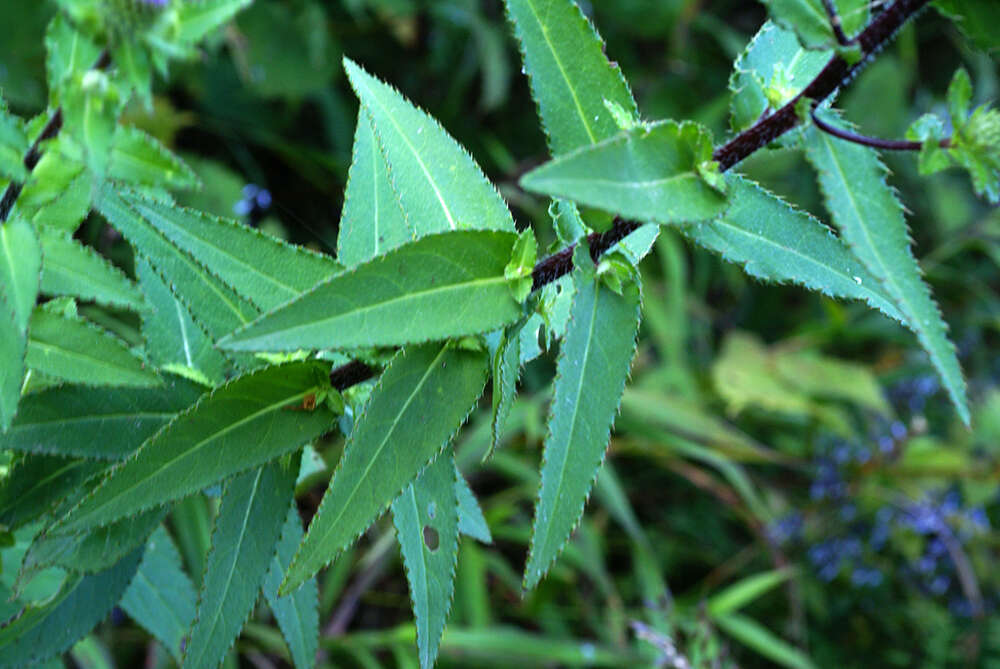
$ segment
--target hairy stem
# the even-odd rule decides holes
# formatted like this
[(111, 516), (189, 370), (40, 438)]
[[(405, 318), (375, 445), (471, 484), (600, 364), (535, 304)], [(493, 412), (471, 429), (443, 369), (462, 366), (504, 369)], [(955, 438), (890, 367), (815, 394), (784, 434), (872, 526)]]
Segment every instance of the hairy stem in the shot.
[[(922, 143), (917, 141), (897, 140), (892, 140), (866, 136), (842, 129), (828, 123), (820, 118), (816, 113), (814, 108), (811, 114), (812, 120), (819, 129), (840, 139), (865, 146), (883, 150), (906, 151), (919, 151), (922, 147)], [(944, 139), (938, 144), (942, 147), (950, 146), (950, 139)]]

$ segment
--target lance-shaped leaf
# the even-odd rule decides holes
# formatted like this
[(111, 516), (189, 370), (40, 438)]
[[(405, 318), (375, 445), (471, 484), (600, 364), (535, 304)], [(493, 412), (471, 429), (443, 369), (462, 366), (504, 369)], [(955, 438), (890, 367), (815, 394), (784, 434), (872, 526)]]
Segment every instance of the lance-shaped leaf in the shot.
[(397, 195), (390, 180), (389, 168), (375, 134), (371, 119), (363, 106), (359, 111), (353, 149), (352, 163), (349, 171), (338, 235), (338, 260), (349, 268), (404, 244), (413, 238)]
[(362, 105), (369, 114), (390, 169), (390, 174), (411, 228), (418, 236), (434, 232), (463, 229), (497, 230), (514, 231), (513, 220), (503, 200), (472, 158), (434, 119), (405, 100), (396, 90), (368, 74), (349, 59), (344, 59), (344, 67)]
[(701, 174), (711, 169), (711, 140), (707, 132), (695, 123), (665, 121), (634, 128), (595, 145), (560, 156), (530, 172), (521, 179), (522, 188), (535, 192), (569, 199), (632, 219), (647, 220), (663, 224), (678, 224), (715, 218), (725, 210), (727, 198), (709, 185)]
[(141, 218), (155, 228), (164, 238), (205, 267), (240, 295), (262, 310), (271, 309), (291, 299), (333, 275), (340, 268), (332, 258), (293, 246), (255, 229), (231, 220), (217, 218), (192, 210), (127, 194), (123, 198)]
[(41, 264), (41, 247), (33, 227), (19, 216), (15, 215), (11, 220), (0, 225), (0, 433), (8, 428), (16, 412), (24, 378), (28, 325), (37, 297)]
[(64, 651), (94, 628), (120, 599), (136, 572), (142, 555), (142, 549), (137, 549), (106, 570), (92, 575), (70, 577), (55, 597), (43, 603), (24, 606), (12, 622), (0, 629), (0, 667), (23, 667), (35, 664)]
[(101, 190), (97, 206), (100, 212), (129, 242), (140, 256), (144, 257), (164, 276), (168, 277), (173, 293), (183, 301), (193, 316), (205, 329), (213, 340), (253, 320), (260, 313), (251, 303), (238, 295), (204, 267), (169, 241), (116, 191), (108, 185)]
[(604, 100), (617, 105), (631, 116), (638, 117), (638, 112), (630, 90), (620, 70), (608, 61), (601, 38), (577, 5), (569, 0), (508, 0), (505, 4), (523, 55), (525, 69), (553, 155), (557, 156), (581, 147), (600, 142), (616, 134), (620, 129)]
[(516, 385), (521, 371), (521, 353), (520, 340), (522, 327), (516, 326), (502, 331), (497, 349), (493, 357), (492, 410), (490, 455), (499, 443), (516, 394)]
[(387, 507), (431, 460), (441, 452), (475, 405), (483, 389), (488, 366), (485, 353), (455, 348), (447, 344), (432, 343), (404, 348), (386, 368), (353, 430), (318, 511), (286, 576), (282, 591), (288, 593), (314, 574), (354, 541)]
[(219, 342), (222, 348), (244, 351), (293, 351), (301, 349), (344, 349), (375, 346), (389, 346), (482, 333), (514, 322), (521, 314), (521, 306), (512, 296), (503, 273), (516, 238), (512, 233), (468, 230), (428, 236), (342, 273)]
[(299, 457), (289, 456), (237, 476), (225, 484), (212, 538), (212, 548), (209, 554), (201, 587), (197, 612), (184, 655), (183, 667), (217, 667), (233, 643), (254, 606), (276, 548), (298, 471)]
[(737, 175), (727, 175), (731, 206), (719, 219), (686, 227), (682, 231), (688, 238), (720, 254), (727, 260), (741, 265), (748, 274), (762, 280), (778, 283), (795, 283), (832, 297), (862, 300), (896, 320), (905, 321), (891, 296), (842, 241), (812, 216), (795, 208), (751, 181)]
[(0, 178), (23, 181), (27, 175), (23, 162), (23, 158), (29, 147), (29, 141), (22, 121), (16, 116), (9, 113), (4, 102), (0, 99)]
[(613, 421), (618, 408), (634, 352), (639, 321), (640, 298), (638, 284), (626, 283), (620, 296), (596, 278), (587, 248), (581, 244), (574, 254), (575, 293), (568, 327), (561, 346), (553, 399), (550, 405), (547, 434), (544, 446), (540, 485), (524, 582), (525, 589), (534, 587), (552, 564), (580, 519), (587, 498), (605, 454)]
[(729, 80), (729, 88), (732, 93), (731, 108), (731, 126), (737, 133), (756, 123), (768, 109), (778, 109), (797, 95), (824, 67), (832, 55), (830, 51), (804, 49), (793, 32), (784, 29), (769, 21), (764, 24), (734, 63), (734, 69)]
[(806, 156), (816, 169), (827, 207), (843, 238), (893, 299), (935, 366), (963, 422), (970, 423), (966, 387), (954, 346), (948, 338), (947, 328), (928, 287), (922, 279), (920, 267), (911, 252), (909, 234), (903, 214), (902, 205), (886, 182), (887, 170), (873, 149), (841, 140), (812, 127), (806, 133)]
[(440, 641), (452, 603), (458, 547), (458, 502), (456, 498), (456, 471), (451, 453), (446, 451), (435, 459), (400, 495), (392, 504), (393, 522), (396, 529), (407, 576), (416, 625), (418, 653), (421, 668), (426, 669), (433, 666), (437, 656)]
[(172, 292), (164, 280), (145, 258), (136, 255), (135, 264), (137, 277), (148, 307), (142, 311), (142, 332), (146, 345), (146, 351), (151, 361), (159, 367), (212, 384), (220, 383), (230, 365), (223, 354), (214, 347), (210, 338), (199, 323), (195, 322), (188, 309)]
[(138, 310), (144, 306), (143, 294), (121, 271), (92, 249), (77, 242), (66, 232), (43, 226), (39, 234), (43, 257), (40, 291), (48, 295), (71, 296), (94, 301), (100, 304)]
[(162, 525), (155, 530), (147, 543), (143, 558), (135, 577), (121, 600), (120, 606), (132, 619), (160, 641), (179, 665), (182, 658), (182, 642), (195, 616), (196, 593), (190, 578), (183, 570), (179, 553), (168, 533)]
[(30, 334), (26, 358), (28, 367), (52, 377), (73, 383), (120, 386), (155, 386), (161, 383), (160, 378), (129, 350), (125, 342), (81, 319), (68, 317), (39, 308), (31, 315)]
[(167, 509), (152, 509), (118, 521), (107, 526), (80, 533), (46, 531), (36, 536), (24, 557), (18, 580), (26, 581), (32, 575), (48, 567), (55, 566), (79, 573), (92, 573), (106, 569), (145, 541), (166, 515)]
[(116, 129), (112, 143), (109, 170), (109, 176), (114, 179), (131, 183), (172, 188), (196, 188), (199, 184), (198, 177), (189, 166), (155, 139), (137, 128), (119, 125)]
[(75, 231), (89, 212), (93, 178), (78, 161), (68, 159), (58, 151), (61, 139), (56, 138), (50, 145), (32, 172), (16, 204), (16, 211), (36, 225), (56, 228), (69, 232)]
[(328, 366), (313, 362), (298, 362), (263, 369), (243, 376), (208, 394), (151, 438), (131, 457), (111, 470), (107, 478), (61, 521), (67, 531), (103, 525), (122, 517), (184, 497), (235, 474), (277, 458), (318, 437), (330, 428), (336, 416), (324, 405), (308, 401), (329, 387)]
[[(830, 17), (824, 6), (825, 0), (763, 0), (773, 21), (787, 30), (795, 32), (803, 46), (809, 49), (818, 49), (829, 48), (837, 44)], [(848, 38), (852, 37), (862, 30), (867, 23), (869, 14), (869, 4), (867, 0), (830, 0), (835, 7), (842, 29)]]
[(455, 493), (458, 504), (458, 527), (459, 533), (476, 539), (487, 544), (492, 543), (492, 536), (480, 505), (464, 476), (458, 470), (456, 465)]
[[(575, 2), (568, 0), (506, 0), (507, 10), (522, 52), (524, 66), (552, 154), (556, 156), (609, 139), (619, 132), (621, 119), (615, 119), (616, 112), (631, 124), (638, 121), (639, 113), (630, 89), (618, 66), (607, 59), (601, 38)], [(652, 225), (630, 235), (619, 244), (640, 260), (648, 251), (658, 232), (658, 227)]]
[(191, 406), (205, 390), (199, 385), (178, 377), (166, 376), (162, 387), (130, 389), (126, 392), (108, 387), (66, 386), (52, 388), (26, 396), (22, 402), (19, 414), (8, 433), (0, 435), (0, 448), (19, 451), (115, 460), (126, 457), (181, 411)]
[(16, 413), (23, 383), (25, 371), (25, 359), (27, 344), (27, 333), (18, 328), (15, 316), (0, 288), (0, 434), (9, 427)]
[(302, 522), (294, 502), (287, 514), (275, 555), (271, 559), (270, 567), (262, 587), (262, 591), (284, 637), (296, 669), (307, 669), (313, 667), (319, 640), (318, 584), (315, 578), (309, 580), (301, 587), (285, 596), (278, 596), (278, 589), (301, 541), (303, 535)]
[(188, 2), (180, 3), (176, 8), (176, 18), (173, 22), (173, 33), (170, 37), (182, 43), (194, 44), (220, 27), (231, 19), (242, 9), (249, 5), (253, 0), (201, 0), (197, 2)]
[(10, 474), (0, 480), (0, 523), (12, 529), (20, 527), (43, 515), (52, 511), (69, 496), (82, 488), (85, 482), (106, 468), (106, 463), (35, 454), (29, 454), (16, 461)]

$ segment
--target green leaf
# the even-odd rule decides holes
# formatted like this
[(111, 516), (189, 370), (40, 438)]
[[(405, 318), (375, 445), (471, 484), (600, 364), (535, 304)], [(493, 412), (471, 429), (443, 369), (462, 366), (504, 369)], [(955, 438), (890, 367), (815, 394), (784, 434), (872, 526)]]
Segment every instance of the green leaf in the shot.
[(9, 475), (0, 480), (0, 524), (12, 529), (20, 527), (51, 511), (72, 493), (80, 489), (89, 478), (105, 469), (105, 463), (72, 459), (63, 457), (37, 454), (29, 454), (16, 461)]
[(0, 226), (0, 294), (6, 299), (8, 307), (12, 312), (17, 329), (22, 332), (26, 331), (34, 308), (37, 296), (42, 262), (40, 242), (32, 226), (18, 216)]
[(195, 0), (179, 3), (175, 8), (177, 13), (174, 25), (174, 39), (181, 43), (193, 44), (200, 41), (205, 37), (230, 20), (241, 10), (249, 5), (253, 0)]
[(158, 141), (137, 128), (120, 125), (116, 128), (112, 144), (109, 171), (109, 177), (130, 183), (184, 189), (197, 188), (200, 182), (193, 170)]
[(510, 293), (504, 273), (516, 237), (512, 233), (468, 230), (427, 236), (334, 277), (295, 300), (218, 342), (221, 348), (244, 351), (293, 351), (301, 349), (344, 349), (375, 346), (389, 346), (482, 333), (507, 325), (520, 317), (521, 307)]
[(54, 106), (60, 102), (60, 94), (63, 83), (74, 79), (88, 71), (95, 63), (100, 53), (99, 47), (91, 40), (73, 27), (62, 13), (57, 13), (49, 25), (45, 34), (47, 80), (53, 98), (51, 101)]
[(17, 215), (9, 221), (0, 225), (0, 432), (7, 431), (16, 413), (25, 373), (28, 326), (38, 293), (41, 258), (41, 248), (37, 237), (31, 225)]
[(146, 351), (151, 361), (159, 367), (213, 384), (220, 383), (230, 365), (223, 354), (214, 348), (211, 338), (193, 318), (184, 304), (174, 296), (166, 282), (144, 257), (138, 255), (135, 260), (136, 274), (149, 307), (142, 311), (142, 333), (146, 343)]
[(513, 295), (517, 301), (523, 303), (532, 291), (533, 283), (532, 272), (537, 259), (537, 241), (532, 230), (528, 228), (520, 233), (513, 247), (511, 260), (504, 269), (504, 275), (507, 280)]
[(241, 296), (263, 310), (272, 309), (294, 298), (337, 272), (341, 268), (332, 258), (296, 247), (240, 223), (132, 195), (125, 194), (123, 198), (142, 219), (157, 230), (164, 238), (205, 267)]
[(61, 521), (66, 531), (104, 525), (119, 518), (184, 497), (226, 478), (279, 457), (320, 436), (332, 426), (335, 416), (321, 404), (308, 411), (302, 405), (305, 400), (328, 387), (327, 366), (311, 362), (298, 362), (263, 369), (243, 376), (208, 394), (144, 443), (133, 456), (111, 470), (107, 478)]
[(574, 295), (569, 324), (560, 349), (554, 393), (550, 408), (532, 536), (524, 579), (525, 589), (534, 587), (553, 563), (581, 517), (586, 500), (605, 454), (613, 421), (618, 408), (634, 352), (639, 321), (640, 293), (636, 283), (626, 283), (620, 296), (595, 278), (594, 267), (584, 243), (574, 251)]
[(630, 90), (619, 68), (608, 61), (602, 40), (575, 2), (568, 0), (506, 0), (507, 10), (522, 52), (525, 68), (549, 143), (552, 154), (557, 156), (610, 138), (618, 133), (619, 127), (604, 100), (616, 105), (633, 118), (639, 114)]
[(949, 86), (947, 94), (948, 109), (953, 125), (960, 127), (967, 119), (972, 96), (972, 83), (967, 71), (963, 68), (959, 68), (954, 74)]
[(202, 325), (213, 340), (254, 319), (260, 313), (251, 303), (241, 297), (200, 264), (167, 240), (150, 222), (131, 206), (112, 188), (107, 186), (102, 189), (97, 206), (102, 215), (131, 243), (139, 255), (146, 258), (162, 275), (168, 277), (172, 292), (183, 301), (195, 319)]
[[(818, 49), (829, 48), (836, 45), (837, 41), (831, 26), (831, 21), (823, 4), (824, 0), (762, 0), (767, 7), (771, 18), (784, 29), (795, 32), (803, 46), (809, 49)], [(832, 0), (840, 20), (844, 32), (848, 38), (853, 37), (865, 27), (868, 21), (869, 11), (867, 0)]]
[(0, 449), (99, 459), (121, 459), (130, 454), (178, 413), (192, 405), (204, 391), (200, 386), (178, 377), (166, 376), (162, 387), (130, 389), (126, 392), (111, 387), (66, 386), (51, 388), (25, 397), (18, 415), (9, 432), (0, 436)]
[(815, 666), (809, 658), (800, 651), (775, 635), (769, 630), (751, 618), (738, 614), (731, 614), (715, 618), (714, 623), (726, 633), (764, 657), (779, 665), (793, 669), (815, 669)]
[[(152, 65), (145, 45), (134, 39), (124, 39), (112, 50), (112, 59), (122, 76), (127, 87), (134, 91), (146, 110), (152, 110)], [(114, 163), (111, 170), (115, 169)]]
[(748, 128), (760, 119), (768, 109), (776, 110), (792, 99), (816, 77), (830, 59), (832, 51), (808, 50), (803, 48), (792, 31), (786, 30), (769, 21), (764, 24), (734, 63), (734, 68), (729, 81), (729, 88), (732, 93), (731, 108), (731, 128), (738, 133)]
[(361, 103), (370, 116), (390, 170), (391, 179), (407, 217), (407, 222), (418, 237), (435, 232), (466, 229), (514, 231), (513, 220), (503, 200), (472, 158), (434, 119), (408, 102), (394, 89), (368, 74), (349, 59), (344, 59), (344, 67)]
[(23, 181), (28, 174), (23, 164), (23, 159), (30, 145), (23, 123), (17, 116), (9, 113), (4, 102), (0, 99), (0, 178)]
[(440, 641), (452, 603), (458, 546), (458, 510), (456, 496), (456, 471), (452, 454), (447, 450), (434, 459), (392, 504), (393, 523), (396, 529), (407, 577), (416, 625), (418, 653), (421, 669), (434, 666)]
[(43, 257), (40, 291), (46, 294), (78, 297), (84, 300), (91, 300), (104, 305), (140, 310), (144, 305), (142, 293), (122, 272), (91, 248), (78, 243), (67, 233), (54, 228), (42, 226), (39, 232)]
[(302, 522), (294, 502), (287, 514), (275, 555), (271, 559), (270, 567), (262, 587), (263, 593), (284, 637), (296, 669), (305, 669), (313, 667), (319, 639), (318, 585), (315, 578), (311, 579), (295, 591), (283, 597), (278, 595), (279, 587), (303, 537)]
[(110, 567), (125, 555), (144, 543), (166, 514), (166, 509), (153, 509), (99, 528), (83, 533), (70, 533), (55, 531), (46, 531), (36, 536), (24, 557), (18, 579), (24, 579), (46, 568), (54, 566), (81, 573), (94, 573)]
[(1000, 47), (1000, 29), (995, 19), (996, 6), (992, 0), (934, 0), (933, 5), (944, 14), (955, 21), (961, 31), (979, 48), (993, 55)]
[(759, 573), (742, 579), (709, 598), (707, 604), (707, 611), (713, 618), (730, 614), (748, 604), (786, 581), (795, 574), (792, 570), (785, 568)]
[(886, 182), (887, 171), (875, 150), (838, 139), (811, 126), (806, 133), (806, 156), (816, 169), (827, 206), (845, 241), (894, 299), (897, 306), (929, 355), (963, 422), (968, 424), (970, 419), (966, 395), (966, 386), (954, 347), (947, 335), (947, 328), (926, 284), (922, 281), (920, 268), (910, 251), (910, 240), (901, 204)]
[(741, 265), (748, 274), (762, 280), (778, 283), (796, 283), (829, 296), (861, 300), (898, 321), (906, 321), (891, 296), (841, 240), (812, 216), (795, 208), (751, 181), (737, 175), (728, 175), (731, 205), (723, 216), (713, 221), (685, 227), (681, 230), (686, 236), (703, 246), (719, 253), (727, 260)]
[(486, 352), (454, 348), (449, 345), (432, 343), (404, 348), (392, 361), (373, 390), (362, 415), (355, 425), (318, 511), (289, 570), (281, 590), (288, 593), (314, 574), (357, 538), (385, 509), (432, 459), (442, 451), (475, 405), (483, 389), (487, 370)]
[(66, 317), (39, 307), (31, 317), (26, 361), (29, 368), (52, 377), (75, 383), (94, 385), (133, 386), (143, 387), (161, 385), (161, 379), (129, 350), (124, 342), (82, 319)]
[(569, 199), (632, 219), (655, 221), (662, 224), (676, 224), (711, 219), (724, 212), (727, 202), (725, 197), (707, 184), (699, 174), (699, 165), (711, 161), (712, 146), (709, 133), (696, 124), (666, 121), (624, 132), (601, 143), (560, 156), (523, 176), (520, 186), (531, 191)]
[(162, 525), (155, 530), (147, 543), (143, 558), (135, 577), (121, 600), (120, 606), (132, 619), (159, 640), (179, 665), (182, 658), (181, 646), (195, 615), (196, 594), (190, 578), (183, 570), (179, 553), (169, 534)]
[(32, 172), (17, 202), (16, 210), (39, 227), (46, 226), (56, 228), (71, 233), (75, 231), (89, 212), (92, 178), (79, 162), (67, 158), (60, 153), (57, 146), (50, 146)]
[(368, 112), (362, 107), (359, 111), (353, 149), (353, 155), (346, 188), (338, 235), (338, 260), (347, 267), (352, 267), (400, 246), (413, 239), (413, 234), (408, 225), (397, 195), (390, 180), (389, 168), (377, 139)]
[(520, 341), (523, 325), (504, 329), (501, 333), (499, 343), (492, 362), (492, 409), (490, 454), (498, 446), (516, 394), (516, 385), (520, 375), (521, 365), (521, 350)]
[(93, 629), (119, 600), (137, 571), (142, 552), (140, 548), (120, 560), (115, 566), (96, 574), (69, 578), (57, 596), (42, 604), (24, 606), (14, 620), (0, 630), (0, 667), (23, 667), (34, 664), (67, 650), (74, 643)]
[(225, 484), (212, 538), (212, 548), (209, 554), (201, 587), (197, 612), (184, 655), (183, 667), (217, 667), (232, 645), (253, 608), (276, 548), (298, 471), (299, 457), (286, 457), (234, 477)]
[(483, 543), (488, 544), (492, 543), (492, 537), (489, 527), (479, 503), (465, 478), (456, 467), (455, 494), (458, 505), (458, 530), (460, 534), (474, 538)]

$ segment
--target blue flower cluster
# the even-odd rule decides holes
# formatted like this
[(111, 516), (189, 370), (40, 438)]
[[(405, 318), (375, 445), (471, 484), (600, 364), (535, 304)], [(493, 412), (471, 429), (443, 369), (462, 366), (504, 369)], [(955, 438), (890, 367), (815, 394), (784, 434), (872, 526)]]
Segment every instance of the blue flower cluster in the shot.
[(266, 189), (252, 183), (244, 186), (241, 192), (242, 198), (234, 204), (233, 209), (234, 213), (238, 216), (247, 218), (251, 225), (256, 225), (270, 207), (272, 203), (272, 197), (270, 192)]

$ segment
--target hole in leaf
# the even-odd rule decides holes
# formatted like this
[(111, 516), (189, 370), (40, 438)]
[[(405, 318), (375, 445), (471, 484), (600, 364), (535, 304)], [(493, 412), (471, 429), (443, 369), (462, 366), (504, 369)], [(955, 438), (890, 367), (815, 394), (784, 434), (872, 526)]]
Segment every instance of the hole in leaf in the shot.
[(428, 525), (423, 527), (423, 536), (426, 547), (432, 552), (436, 551), (439, 546), (439, 533), (431, 526)]

